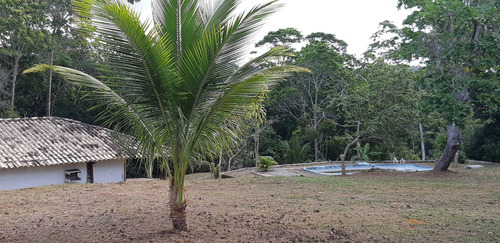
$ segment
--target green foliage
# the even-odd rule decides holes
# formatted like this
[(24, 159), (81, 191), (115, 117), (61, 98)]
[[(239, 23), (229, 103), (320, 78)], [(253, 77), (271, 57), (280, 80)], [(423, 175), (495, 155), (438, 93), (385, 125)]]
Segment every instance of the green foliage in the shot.
[(258, 160), (258, 164), (257, 165), (260, 171), (264, 172), (269, 171), (272, 165), (277, 165), (278, 163), (270, 156), (259, 156)]
[[(14, 76), (16, 77), (15, 96), (15, 107), (1, 107), (0, 110), (6, 110), (7, 108), (13, 112), (5, 115), (9, 117), (22, 116), (45, 116), (47, 107), (48, 85), (48, 73), (41, 73), (30, 75), (5, 75), (4, 73), (13, 72), (15, 56), (19, 56), (18, 73), (25, 69), (38, 63), (45, 63), (49, 61), (50, 52), (53, 51), (53, 63), (79, 69), (97, 75), (98, 71), (91, 64), (94, 60), (93, 49), (89, 48), (87, 40), (83, 38), (78, 31), (79, 27), (75, 24), (72, 2), (64, 0), (46, 1), (36, 1), (26, 0), (22, 1), (0, 1), (0, 15), (12, 17), (0, 19), (0, 40), (4, 38), (9, 40), (0, 42), (0, 103), (4, 103), (11, 98), (11, 89)], [(77, 91), (82, 89), (63, 81), (61, 77), (53, 76), (52, 83), (52, 115), (70, 118), (88, 123), (94, 123), (93, 113), (86, 111), (95, 104), (82, 103), (77, 98), (84, 95)], [(2, 4), (9, 5), (5, 9)]]
[(356, 155), (351, 158), (351, 160), (358, 161), (370, 161), (373, 157), (371, 156), (376, 156), (381, 154), (380, 152), (376, 152), (370, 151), (370, 143), (366, 143), (363, 147), (356, 148), (356, 149), (360, 155), (359, 157)]
[(301, 33), (297, 29), (293, 28), (287, 28), (285, 29), (280, 29), (276, 31), (272, 31), (267, 34), (264, 38), (257, 43), (256, 42), (256, 47), (258, 47), (267, 44), (271, 45), (273, 47), (279, 46), (283, 46), (291, 49), (291, 45), (295, 43), (299, 43), (301, 42), (303, 37)]
[(8, 103), (4, 102), (0, 102), (0, 118), (16, 118), (21, 117), (19, 113), (11, 107)]
[(323, 43), (327, 44), (330, 48), (334, 50), (335, 52), (345, 54), (346, 52), (347, 47), (347, 43), (343, 40), (339, 39), (333, 34), (326, 33), (322, 32), (314, 32), (304, 38), (308, 41), (308, 42), (313, 44), (318, 43)]
[(442, 152), (445, 147), (447, 142), (447, 139), (446, 132), (442, 130), (440, 132), (435, 135), (435, 139), (432, 140), (432, 149), (428, 152), (430, 152), (430, 156), (434, 158), (439, 158)]
[(25, 0), (21, 1), (13, 0), (4, 0), (0, 2), (0, 25), (0, 52), (12, 56), (16, 56), (29, 54), (34, 48), (38, 49), (46, 47), (46, 42), (48, 38), (47, 31), (43, 28), (50, 22), (45, 16), (46, 11), (42, 11), (48, 8), (49, 3), (45, 1), (31, 0)]
[(494, 30), (500, 27), (500, 18), (498, 14), (500, 2), (493, 0), (478, 1), (412, 0), (399, 0), (399, 6), (416, 10), (404, 21), (405, 26), (401, 31), (402, 42), (400, 52), (408, 59), (423, 57), (427, 59), (425, 84), (432, 99), (433, 109), (440, 112), (449, 124), (455, 123), (463, 128), (473, 114), (473, 108), (470, 104), (471, 96), (477, 98), (475, 103), (486, 110), (496, 109), (490, 97), (496, 97), (496, 91), (500, 85), (491, 83), (490, 89), (486, 90), (480, 87), (496, 76), (492, 70), (498, 69), (498, 63), (500, 59), (500, 33)]
[(319, 32), (314, 33), (307, 37), (309, 43), (298, 52), (293, 62), (301, 66), (309, 68), (312, 72), (297, 74), (283, 82), (277, 89), (270, 94), (270, 99), (265, 108), (269, 111), (269, 117), (281, 123), (273, 126), (278, 129), (287, 129), (279, 133), (286, 139), (290, 138), (292, 131), (300, 128), (302, 132), (300, 135), (303, 140), (311, 143), (314, 160), (324, 159), (326, 155), (325, 144), (327, 137), (331, 135), (329, 128), (333, 128), (329, 119), (334, 117), (334, 110), (327, 107), (340, 96), (348, 81), (351, 70), (345, 66), (347, 58), (341, 49), (345, 47), (345, 42), (336, 39), (334, 35)]
[(260, 133), (260, 139), (259, 154), (265, 156), (272, 156), (275, 160), (281, 164), (286, 163), (283, 157), (286, 150), (286, 147), (280, 136), (276, 134), (272, 127), (268, 125), (264, 125)]
[(387, 156), (391, 154), (398, 156), (397, 152), (401, 150), (400, 146), (407, 146), (408, 138), (411, 138), (418, 127), (418, 114), (417, 105), (419, 101), (419, 92), (415, 86), (415, 80), (418, 74), (405, 65), (393, 65), (387, 64), (380, 59), (372, 63), (364, 63), (361, 68), (354, 71), (354, 77), (348, 87), (347, 93), (340, 101), (340, 111), (343, 116), (343, 125), (345, 129), (340, 130), (337, 136), (346, 140), (346, 145), (357, 138), (361, 140), (369, 140), (371, 144), (377, 141), (380, 143), (386, 143), (387, 146), (382, 146), (384, 150), (378, 151)]
[(284, 155), (284, 158), (285, 162), (289, 164), (304, 163), (309, 161), (310, 145), (308, 144), (303, 144), (299, 136), (295, 135), (296, 136), (292, 136), (290, 140), (285, 143), (286, 147), (286, 151)]
[(469, 158), (476, 160), (495, 162), (500, 163), (500, 115), (498, 115), (493, 123), (486, 124), (483, 128), (477, 130), (473, 136), (472, 143), (465, 147), (466, 153)]

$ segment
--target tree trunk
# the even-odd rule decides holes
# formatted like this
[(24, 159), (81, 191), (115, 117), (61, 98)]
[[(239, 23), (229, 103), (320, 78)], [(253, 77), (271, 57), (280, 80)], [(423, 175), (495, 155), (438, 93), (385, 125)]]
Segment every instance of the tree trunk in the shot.
[(174, 230), (179, 231), (187, 231), (188, 229), (186, 218), (186, 202), (183, 197), (184, 193), (183, 194), (184, 188), (178, 185), (170, 186), (169, 198), (170, 214)]
[(14, 107), (15, 93), (17, 77), (18, 74), (19, 62), (21, 56), (19, 55), (15, 55), (14, 58), (12, 82), (11, 91), (11, 99), (10, 104), (12, 108)]
[(357, 137), (346, 146), (344, 151), (343, 154), (340, 155), (341, 160), (342, 176), (346, 176), (345, 165), (345, 159), (349, 150), (350, 146), (351, 147), (359, 141), (359, 137)]
[(255, 152), (255, 159), (256, 167), (258, 167), (258, 163), (259, 149), (259, 141), (260, 137), (259, 139), (260, 134), (259, 134), (260, 132), (258, 127), (257, 129), (254, 137), (255, 145), (255, 149), (254, 154)]
[(420, 136), (421, 142), (422, 158), (423, 162), (424, 161), (426, 160), (425, 143), (424, 136), (423, 127), (421, 123), (419, 123)]
[(231, 171), (232, 160), (242, 151), (246, 144), (247, 143), (243, 143), (236, 153), (233, 154), (228, 160), (228, 171)]
[(341, 175), (343, 176), (346, 176), (345, 163), (345, 155), (346, 157), (345, 153), (341, 155), (340, 154), (341, 162), (341, 173), (342, 171)]
[[(154, 159), (150, 158), (147, 158), (145, 162), (143, 163), (145, 163), (146, 177), (149, 179), (153, 178), (153, 167)], [(50, 116), (49, 114), (48, 116)]]
[[(51, 98), (52, 88), (52, 69), (49, 69), (48, 72), (48, 88), (47, 105), (47, 116), (50, 117), (51, 115)], [(52, 65), (53, 63), (53, 49), (50, 54), (49, 64)]]
[(315, 138), (314, 141), (314, 146), (315, 156), (315, 160), (313, 161), (318, 161), (319, 157), (319, 143), (318, 138)]
[(224, 151), (221, 150), (219, 158), (219, 162), (218, 163), (219, 168), (221, 168), (222, 162), (222, 155), (223, 157), (222, 152)]
[(462, 138), (462, 133), (455, 123), (451, 125), (447, 126), (447, 143), (443, 153), (434, 168), (434, 170), (439, 171), (446, 171), (453, 160), (460, 147), (462, 143), (461, 136)]
[(358, 159), (359, 160), (363, 160), (362, 157), (363, 159), (362, 152), (362, 148), (359, 141), (356, 142), (357, 155), (356, 155)]

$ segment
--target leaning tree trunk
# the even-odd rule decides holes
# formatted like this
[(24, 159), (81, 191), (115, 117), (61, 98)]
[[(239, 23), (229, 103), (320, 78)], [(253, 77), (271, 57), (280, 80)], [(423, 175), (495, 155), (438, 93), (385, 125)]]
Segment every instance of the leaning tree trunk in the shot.
[(170, 214), (172, 221), (174, 230), (179, 231), (187, 231), (188, 229), (186, 218), (186, 208), (187, 204), (183, 197), (184, 193), (184, 188), (179, 185), (172, 185), (172, 182), (170, 186), (169, 198)]
[(441, 171), (446, 171), (453, 160), (460, 147), (462, 143), (462, 134), (461, 130), (457, 127), (455, 123), (451, 125), (447, 126), (447, 143), (443, 153), (434, 168), (434, 170)]

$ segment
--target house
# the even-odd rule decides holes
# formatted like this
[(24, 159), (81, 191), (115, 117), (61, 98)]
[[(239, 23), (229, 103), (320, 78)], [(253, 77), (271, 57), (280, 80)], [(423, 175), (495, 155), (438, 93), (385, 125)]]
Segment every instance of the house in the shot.
[(45, 185), (69, 183), (104, 183), (125, 181), (126, 177), (126, 158), (135, 157), (133, 152), (124, 149), (125, 136), (104, 128), (87, 124), (74, 120), (56, 117), (0, 119), (0, 190), (18, 189)]

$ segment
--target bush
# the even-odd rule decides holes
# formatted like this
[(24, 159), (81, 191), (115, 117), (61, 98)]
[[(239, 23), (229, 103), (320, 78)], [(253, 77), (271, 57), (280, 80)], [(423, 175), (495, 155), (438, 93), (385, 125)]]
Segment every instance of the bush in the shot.
[(471, 144), (467, 144), (465, 147), (467, 156), (471, 159), (478, 160), (494, 162), (500, 162), (500, 115), (495, 116), (495, 122), (487, 124), (481, 129), (476, 132), (473, 137)]
[(268, 156), (259, 156), (258, 160), (258, 164), (256, 165), (258, 166), (260, 171), (265, 172), (265, 171), (269, 171), (271, 166), (273, 165), (277, 165), (278, 164), (272, 157)]

